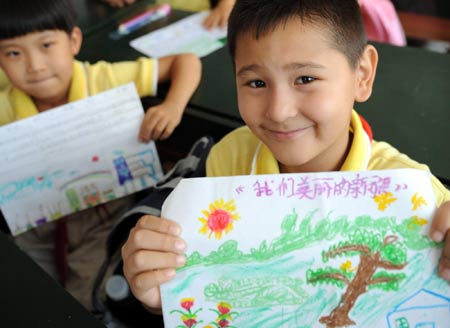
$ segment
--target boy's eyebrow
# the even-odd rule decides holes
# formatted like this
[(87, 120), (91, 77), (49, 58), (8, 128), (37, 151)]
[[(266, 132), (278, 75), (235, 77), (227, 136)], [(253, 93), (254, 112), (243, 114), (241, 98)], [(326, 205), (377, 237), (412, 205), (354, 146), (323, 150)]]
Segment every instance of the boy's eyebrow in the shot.
[[(301, 62), (303, 63), (293, 62), (295, 63), (290, 63), (283, 66), (283, 69), (288, 71), (293, 70), (295, 70), (307, 68), (322, 69), (326, 68), (325, 66), (312, 62)], [(255, 71), (262, 66), (255, 64), (251, 64), (249, 65), (244, 66), (237, 72), (237, 76), (240, 76), (246, 74), (244, 73)]]
[(14, 46), (13, 44), (4, 44), (0, 43), (0, 49), (3, 49)]
[(306, 68), (312, 68), (321, 69), (325, 68), (325, 66), (312, 62), (308, 62), (298, 63), (294, 62), (286, 65), (283, 67), (285, 70), (294, 70)]
[[(11, 39), (13, 40), (0, 40), (0, 49), (17, 46), (16, 41), (15, 43), (14, 38)], [(39, 32), (37, 32), (42, 34), (38, 37), (38, 40), (41, 40), (46, 38), (51, 37), (55, 35), (55, 31), (51, 30), (47, 31)]]

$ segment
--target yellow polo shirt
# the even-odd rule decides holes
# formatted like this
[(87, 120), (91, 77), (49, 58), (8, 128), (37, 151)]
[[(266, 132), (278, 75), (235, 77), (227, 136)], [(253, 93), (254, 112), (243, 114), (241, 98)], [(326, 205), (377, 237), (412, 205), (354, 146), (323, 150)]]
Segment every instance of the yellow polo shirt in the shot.
[(182, 0), (158, 0), (157, 3), (168, 3), (170, 4), (172, 8), (182, 10), (195, 12), (196, 11), (208, 10), (210, 7), (209, 1), (207, 0), (188, 0), (190, 1)]
[[(78, 61), (74, 61), (74, 69), (69, 94), (69, 102), (71, 102), (82, 99), (130, 82), (134, 82), (138, 92), (141, 97), (151, 95), (155, 95), (157, 90), (157, 60), (149, 58), (143, 57), (135, 61), (109, 63), (102, 61), (94, 64), (82, 63)], [(20, 90), (9, 84), (0, 91), (0, 126), (6, 124), (37, 114), (38, 110), (30, 97)]]
[[(257, 174), (280, 174), (278, 163), (268, 147), (263, 144), (250, 130), (246, 125), (231, 132), (213, 147), (207, 159), (207, 176), (227, 176)], [(340, 171), (353, 171), (376, 170), (404, 168), (413, 168), (430, 171), (427, 166), (416, 162), (400, 152), (386, 142), (371, 141), (362, 126), (361, 121), (357, 113), (353, 111), (351, 119), (350, 130), (353, 134), (352, 144), (349, 153), (342, 166)], [(438, 205), (450, 200), (450, 191), (442, 185), (438, 179), (432, 176), (432, 184)]]
[(1, 90), (6, 87), (9, 83), (7, 78), (5, 74), (1, 68), (0, 70), (0, 90)]

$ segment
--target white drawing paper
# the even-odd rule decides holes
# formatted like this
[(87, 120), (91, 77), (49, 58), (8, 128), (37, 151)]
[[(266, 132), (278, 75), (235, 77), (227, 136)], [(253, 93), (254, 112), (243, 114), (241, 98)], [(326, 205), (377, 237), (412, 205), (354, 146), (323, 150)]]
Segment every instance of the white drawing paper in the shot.
[(159, 57), (188, 52), (197, 54), (199, 57), (203, 57), (224, 46), (225, 43), (223, 39), (226, 37), (226, 29), (220, 28), (216, 28), (212, 30), (208, 30), (203, 27), (202, 23), (209, 13), (207, 10), (202, 12), (195, 13), (168, 26), (149, 33), (135, 39), (130, 42), (130, 46), (142, 53), (151, 57)]
[(133, 84), (127, 84), (76, 102), (71, 103), (4, 126), (0, 128), (0, 208), (13, 235), (21, 233), (39, 225), (59, 218), (68, 214), (107, 202), (141, 190), (155, 184), (162, 176), (162, 170), (154, 141), (147, 144), (138, 142), (138, 132), (144, 113), (139, 97)]
[(162, 216), (179, 222), (182, 227), (182, 237), (187, 243), (187, 264), (178, 270), (174, 280), (161, 286), (164, 321), (166, 327), (243, 327), (247, 328), (300, 327), (430, 327), (441, 328), (448, 327), (450, 320), (450, 285), (435, 274), (443, 246), (433, 242), (428, 236), (430, 224), (436, 208), (429, 173), (411, 169), (379, 171), (265, 175), (183, 179), (163, 205)]

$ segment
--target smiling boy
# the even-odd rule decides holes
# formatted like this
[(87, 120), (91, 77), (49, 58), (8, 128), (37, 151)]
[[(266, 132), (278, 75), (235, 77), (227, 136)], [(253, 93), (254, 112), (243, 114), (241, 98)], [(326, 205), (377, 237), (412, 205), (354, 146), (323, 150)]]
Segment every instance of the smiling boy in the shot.
[[(228, 29), (229, 47), (235, 68), (239, 110), (246, 126), (234, 130), (213, 147), (207, 161), (207, 176), (219, 176), (337, 171), (376, 170), (400, 168), (412, 168), (428, 170), (427, 166), (415, 162), (386, 143), (374, 141), (364, 129), (361, 119), (353, 109), (354, 103), (366, 101), (371, 95), (378, 59), (377, 50), (367, 43), (357, 0), (247, 0), (237, 2), (230, 17)], [(128, 240), (121, 251), (124, 261), (124, 272), (136, 297), (149, 308), (161, 308), (161, 301), (158, 286), (174, 278), (176, 268), (180, 267), (187, 261), (183, 255), (186, 245), (178, 236), (181, 228), (174, 221), (144, 215), (131, 231)], [(435, 241), (441, 241), (450, 227), (450, 192), (433, 176), (431, 180), (439, 208), (434, 219), (431, 235)], [(439, 271), (444, 278), (450, 279), (450, 244), (447, 240)]]

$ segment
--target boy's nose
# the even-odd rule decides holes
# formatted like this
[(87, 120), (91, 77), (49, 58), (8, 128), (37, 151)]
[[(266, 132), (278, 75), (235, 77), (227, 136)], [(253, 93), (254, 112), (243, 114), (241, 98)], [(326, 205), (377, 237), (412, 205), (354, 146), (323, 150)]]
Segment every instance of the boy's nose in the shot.
[(45, 69), (46, 65), (43, 56), (37, 53), (30, 53), (27, 57), (27, 69), (29, 73), (34, 73), (39, 71)]
[(284, 122), (285, 120), (296, 116), (298, 111), (295, 97), (292, 93), (288, 88), (278, 87), (280, 88), (274, 88), (270, 94), (269, 97), (266, 108), (266, 116), (271, 120), (275, 122)]

